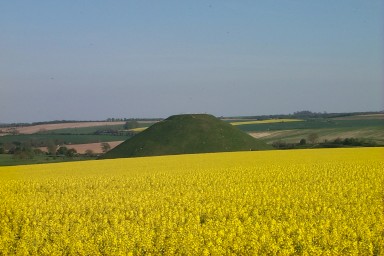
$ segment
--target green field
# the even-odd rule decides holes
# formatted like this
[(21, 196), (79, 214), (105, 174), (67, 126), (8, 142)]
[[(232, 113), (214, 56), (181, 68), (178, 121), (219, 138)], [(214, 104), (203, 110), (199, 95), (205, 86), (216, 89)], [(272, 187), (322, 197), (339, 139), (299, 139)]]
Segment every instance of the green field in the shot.
[[(375, 115), (349, 115), (345, 117), (331, 118), (313, 118), (304, 120), (300, 122), (291, 122), (248, 124), (240, 124), (235, 127), (249, 134), (268, 144), (280, 141), (287, 143), (298, 143), (302, 139), (308, 139), (309, 134), (316, 133), (318, 136), (317, 142), (331, 141), (337, 139), (354, 138), (375, 143), (379, 146), (384, 146), (384, 114), (377, 114)], [(14, 142), (30, 144), (36, 147), (41, 147), (46, 146), (48, 142), (58, 145), (63, 144), (80, 144), (95, 143), (127, 140), (131, 136), (111, 135), (95, 135), (95, 131), (111, 129), (121, 130), (124, 125), (115, 125), (113, 126), (102, 126), (79, 128), (72, 128), (49, 131), (44, 133), (32, 134), (0, 136), (0, 147), (12, 144), (17, 145)], [(29, 163), (52, 162), (53, 160), (44, 156), (35, 156), (35, 158), (30, 160), (26, 159), (22, 160), (13, 159), (8, 155), (0, 155), (0, 165), (29, 164)], [(181, 138), (177, 128), (171, 133), (171, 137), (164, 138), (161, 134), (156, 133), (147, 146), (156, 138), (160, 144), (169, 143), (170, 140), (177, 141), (177, 147), (183, 146), (185, 139)], [(184, 129), (188, 130), (187, 132), (189, 140), (196, 140), (197, 138), (190, 138), (195, 133), (195, 129), (189, 125), (185, 125)], [(238, 118), (226, 120), (227, 122), (240, 121), (249, 122), (257, 119)], [(204, 136), (207, 144), (208, 143), (214, 132), (209, 132), (212, 134)], [(156, 122), (151, 123), (140, 123), (140, 127), (146, 127), (151, 125)], [(62, 159), (55, 159), (54, 161), (62, 161)]]
[[(260, 133), (261, 135), (260, 139), (268, 143), (271, 143), (275, 141), (282, 140), (289, 143), (297, 143), (303, 138), (307, 138), (311, 133), (315, 133), (319, 136), (318, 141), (322, 142), (326, 140), (330, 141), (339, 138), (358, 138), (376, 142), (379, 145), (384, 145), (384, 129), (381, 127), (373, 127), (361, 128), (357, 129), (352, 127), (352, 128), (316, 129), (305, 129), (289, 130), (285, 130), (275, 131), (267, 133), (268, 135)], [(257, 133), (255, 133), (257, 138)]]
[(98, 131), (103, 130), (122, 130), (124, 125), (105, 125), (103, 126), (84, 127), (78, 128), (66, 128), (54, 130), (50, 130), (41, 132), (38, 133), (42, 134), (89, 134), (93, 134)]
[[(99, 131), (112, 130), (124, 130), (124, 125), (122, 124), (120, 125), (111, 125), (95, 126), (91, 127), (71, 128), (66, 128), (53, 130), (49, 130), (41, 132), (38, 133), (40, 134), (63, 134), (68, 135), (66, 134), (81, 135), (90, 135), (94, 134)], [(151, 125), (156, 122), (150, 123), (142, 123), (138, 122), (139, 127), (147, 127)]]
[(101, 142), (120, 141), (125, 140), (130, 137), (126, 136), (102, 135), (77, 135), (71, 134), (67, 135), (55, 134), (32, 134), (30, 135), (9, 135), (0, 137), (0, 143), (11, 143), (17, 141), (23, 143), (30, 142), (34, 143), (38, 143), (41, 141), (52, 141), (58, 144), (79, 144), (96, 143)]
[(87, 157), (83, 156), (72, 158), (56, 157), (44, 155), (36, 155), (31, 159), (18, 159), (13, 157), (13, 155), (7, 154), (0, 154), (0, 166), (6, 166), (25, 165), (34, 164), (53, 163), (64, 162), (75, 161), (88, 160), (92, 160), (96, 158), (97, 157)]
[(274, 123), (256, 124), (252, 124), (238, 125), (238, 128), (246, 132), (263, 131), (291, 130), (302, 129), (348, 129), (352, 128), (357, 129), (369, 127), (379, 127), (384, 128), (384, 120), (375, 119), (361, 120), (345, 120), (323, 119), (315, 119), (311, 120), (307, 120), (302, 122), (288, 122)]
[(360, 117), (350, 117), (350, 120), (326, 119), (311, 119), (300, 122), (290, 122), (258, 124), (252, 124), (238, 125), (237, 127), (243, 131), (249, 133), (270, 144), (275, 141), (282, 140), (289, 143), (298, 143), (303, 138), (307, 138), (310, 133), (315, 133), (319, 136), (318, 141), (322, 142), (325, 140), (333, 140), (337, 138), (357, 138), (375, 142), (379, 145), (384, 145), (384, 120), (375, 118), (368, 119), (364, 116)]

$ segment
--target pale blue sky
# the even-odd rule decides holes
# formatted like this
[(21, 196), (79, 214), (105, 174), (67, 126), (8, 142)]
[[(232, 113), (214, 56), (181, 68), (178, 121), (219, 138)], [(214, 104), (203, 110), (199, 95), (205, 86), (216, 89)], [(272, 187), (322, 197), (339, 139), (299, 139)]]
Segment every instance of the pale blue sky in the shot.
[(331, 0), (231, 1), (227, 0), (213, 1), (145, 1), (55, 0), (23, 1), (0, 1), (0, 122), (29, 122), (61, 119), (80, 120), (104, 119), (110, 117), (166, 117), (173, 114), (188, 113), (210, 113), (217, 116), (281, 114), (302, 110), (324, 112), (375, 111), (384, 109), (383, 69), (384, 9), (383, 1), (368, 0)]

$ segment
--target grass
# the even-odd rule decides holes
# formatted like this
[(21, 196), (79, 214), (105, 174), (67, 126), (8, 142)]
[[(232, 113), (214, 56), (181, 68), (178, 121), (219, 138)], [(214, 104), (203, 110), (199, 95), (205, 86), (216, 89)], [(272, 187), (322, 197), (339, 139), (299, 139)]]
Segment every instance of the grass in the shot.
[[(384, 114), (377, 115), (350, 116), (343, 118), (331, 118), (327, 119), (321, 118), (292, 122), (286, 121), (282, 122), (283, 119), (278, 119), (258, 121), (246, 119), (236, 119), (235, 128), (248, 133), (254, 133), (256, 136), (261, 135), (258, 143), (264, 142), (271, 145), (275, 141), (281, 140), (288, 143), (297, 143), (303, 138), (307, 139), (309, 134), (314, 133), (319, 135), (319, 142), (326, 140), (333, 140), (337, 138), (356, 138), (370, 140), (375, 142), (379, 145), (384, 145)], [(131, 147), (139, 148), (143, 146), (153, 148), (150, 154), (187, 153), (212, 151), (219, 149), (219, 151), (232, 151), (240, 148), (241, 140), (237, 139), (233, 139), (231, 149), (226, 148), (220, 143), (216, 144), (216, 148), (208, 148), (208, 144), (220, 142), (223, 137), (231, 137), (236, 138), (233, 133), (223, 132), (221, 126), (212, 125), (213, 130), (211, 130), (207, 133), (207, 127), (198, 129), (189, 123), (186, 123), (184, 128), (187, 134), (181, 135), (180, 130), (182, 127), (175, 129), (166, 128), (172, 132), (158, 131), (153, 133), (146, 143), (138, 143), (136, 139), (131, 141)], [(97, 130), (110, 129), (122, 129), (124, 125), (103, 126), (78, 128), (70, 128), (51, 131), (47, 131), (42, 134), (0, 136), (0, 145), (17, 141), (21, 143), (31, 142), (37, 145), (51, 141), (57, 144), (83, 144), (128, 140), (129, 136), (99, 135), (92, 134)], [(24, 159), (22, 160), (14, 159), (9, 155), (0, 155), (0, 165), (8, 165), (53, 162), (59, 162), (64, 160), (59, 158), (54, 159), (44, 156), (37, 156), (33, 159)], [(142, 130), (153, 123), (140, 123), (140, 127), (134, 130)], [(189, 141), (201, 141), (206, 143), (199, 145), (191, 145)], [(166, 147), (160, 147), (155, 143), (159, 143), (173, 148), (174, 150), (166, 149)], [(222, 138), (211, 136), (215, 134), (221, 134)], [(204, 136), (199, 136), (195, 133), (204, 133)], [(251, 148), (249, 144), (245, 143), (246, 147)], [(229, 121), (226, 122), (229, 126)]]
[(292, 122), (276, 123), (256, 124), (240, 125), (238, 128), (246, 132), (265, 131), (291, 130), (300, 129), (331, 129), (329, 128), (338, 129), (342, 129), (355, 128), (357, 129), (369, 127), (379, 127), (384, 128), (384, 120), (377, 119), (359, 120), (343, 120), (321, 119), (315, 119), (311, 120), (307, 120), (302, 122)]
[[(237, 127), (240, 129), (251, 134), (269, 144), (275, 141), (281, 140), (290, 143), (298, 143), (303, 138), (307, 138), (309, 134), (314, 133), (319, 135), (318, 141), (322, 142), (325, 140), (333, 140), (337, 138), (356, 138), (375, 142), (379, 145), (384, 145), (384, 122), (383, 115), (361, 115), (357, 116), (349, 116), (346, 118), (331, 118), (327, 119), (321, 118), (304, 120), (303, 122), (258, 123), (254, 122), (245, 122)], [(236, 122), (240, 124), (242, 122)]]
[[(89, 134), (89, 135), (93, 134), (98, 131), (103, 130), (124, 130), (124, 125), (122, 124), (120, 125), (111, 125), (95, 126), (91, 127), (71, 128), (67, 128), (54, 130), (50, 130), (39, 133), (41, 134), (67, 134), (82, 135)], [(141, 128), (137, 128), (135, 129), (140, 129), (145, 128), (151, 125), (156, 122), (150, 123), (140, 123), (139, 121), (139, 127)]]
[[(298, 143), (302, 138), (307, 139), (309, 134), (316, 133), (319, 137), (318, 141), (322, 143), (325, 139), (329, 141), (338, 138), (357, 138), (375, 141), (377, 143), (380, 145), (384, 145), (384, 129), (377, 127), (366, 127), (368, 128), (356, 129), (352, 128), (336, 129), (305, 129), (289, 130), (273, 131), (269, 133), (263, 135), (261, 131), (262, 137), (258, 138), (270, 144), (275, 141), (282, 140), (289, 143)], [(258, 133), (257, 132), (253, 134), (257, 137)]]
[(77, 128), (66, 128), (54, 130), (49, 130), (41, 132), (39, 133), (42, 134), (72, 134), (76, 135), (81, 134), (81, 135), (86, 134), (93, 134), (98, 131), (101, 130), (122, 130), (124, 125), (104, 125), (102, 126), (85, 127)]
[(267, 120), (261, 120), (247, 121), (231, 122), (231, 125), (237, 126), (253, 124), (261, 124), (278, 123), (292, 122), (296, 122), (305, 121), (301, 119), (269, 119)]
[(379, 119), (383, 120), (384, 118), (384, 114), (382, 113), (378, 113), (374, 114), (358, 115), (347, 116), (343, 117), (336, 117), (331, 119), (338, 120), (355, 120), (374, 119)]
[(103, 157), (108, 158), (130, 157), (163, 155), (184, 154), (214, 152), (254, 150), (268, 149), (271, 147), (262, 142), (257, 140), (233, 126), (210, 115), (198, 114), (200, 115), (181, 115), (173, 116), (163, 121), (153, 125), (147, 129), (113, 149)]
[(73, 158), (57, 157), (50, 156), (44, 155), (36, 155), (31, 159), (18, 159), (13, 157), (13, 155), (7, 154), (0, 154), (0, 166), (13, 166), (20, 165), (39, 164), (52, 163), (65, 162), (74, 161), (91, 160), (96, 158), (94, 157), (88, 157), (82, 156)]
[(125, 140), (130, 137), (126, 136), (102, 135), (81, 135), (71, 134), (67, 135), (55, 134), (34, 134), (30, 135), (9, 135), (0, 137), (0, 143), (6, 144), (7, 143), (11, 143), (17, 141), (22, 143), (29, 142), (35, 143), (39, 144), (39, 143), (48, 141), (59, 142), (55, 144), (81, 144), (94, 143), (103, 142), (118, 141)]

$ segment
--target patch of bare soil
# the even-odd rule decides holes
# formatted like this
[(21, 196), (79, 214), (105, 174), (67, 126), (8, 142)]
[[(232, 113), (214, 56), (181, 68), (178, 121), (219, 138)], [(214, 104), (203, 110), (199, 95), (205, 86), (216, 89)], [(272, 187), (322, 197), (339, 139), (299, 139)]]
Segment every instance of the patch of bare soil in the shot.
[(271, 132), (252, 132), (248, 134), (255, 138), (262, 138), (264, 137), (277, 135), (282, 133), (286, 131), (275, 131)]
[[(83, 144), (65, 145), (65, 146), (70, 149), (71, 148), (75, 149), (78, 153), (83, 154), (87, 151), (85, 150), (91, 150), (95, 153), (103, 153), (102, 150), (101, 143), (91, 143), (87, 144)], [(124, 141), (114, 141), (112, 142), (106, 142), (111, 146), (111, 150), (112, 149), (123, 142)]]
[[(103, 153), (101, 145), (101, 143), (90, 143), (86, 144), (77, 144), (65, 145), (61, 145), (66, 147), (69, 149), (73, 148), (74, 149), (80, 154), (84, 154), (87, 150), (91, 150), (94, 152), (92, 153), (98, 154)], [(113, 141), (111, 142), (106, 142), (110, 145), (111, 149), (112, 149), (123, 142), (125, 141)], [(42, 151), (47, 152), (47, 148), (45, 147), (40, 148)]]

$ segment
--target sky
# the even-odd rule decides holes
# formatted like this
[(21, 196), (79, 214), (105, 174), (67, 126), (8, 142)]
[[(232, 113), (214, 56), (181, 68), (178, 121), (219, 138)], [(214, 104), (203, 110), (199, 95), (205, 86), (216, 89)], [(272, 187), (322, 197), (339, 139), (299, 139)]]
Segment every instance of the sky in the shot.
[(103, 0), (13, 0), (0, 2), (0, 123), (60, 120), (103, 120), (107, 118), (141, 118), (164, 117), (176, 114), (195, 113), (208, 113), (217, 116), (235, 116), (285, 114), (303, 110), (318, 112), (384, 111), (384, 5), (382, 0), (262, 0), (258, 1), (248, 0), (201, 0), (187, 1), (165, 0), (113, 0), (109, 1)]

